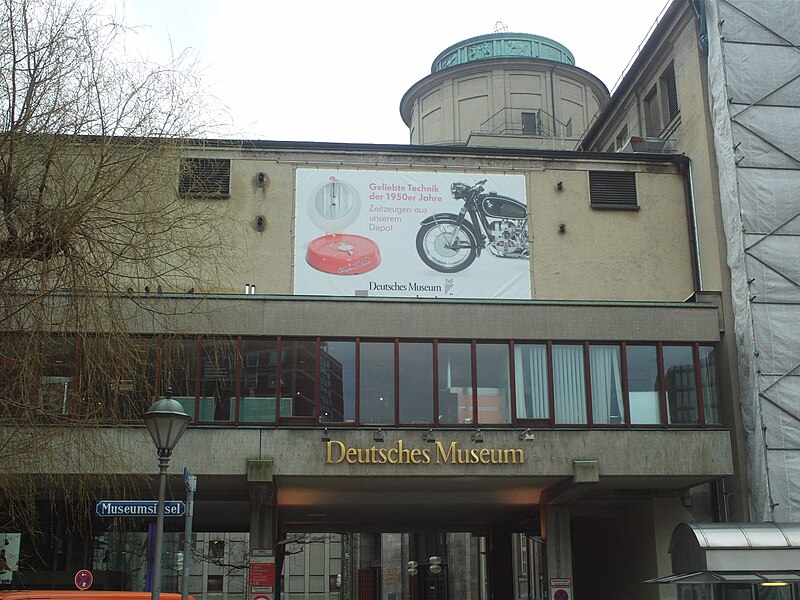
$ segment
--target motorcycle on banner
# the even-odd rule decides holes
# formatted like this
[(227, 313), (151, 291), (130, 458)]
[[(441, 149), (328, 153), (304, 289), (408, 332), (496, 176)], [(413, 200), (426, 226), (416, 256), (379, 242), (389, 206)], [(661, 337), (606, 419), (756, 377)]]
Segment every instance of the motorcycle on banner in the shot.
[(482, 180), (471, 186), (460, 182), (451, 184), (451, 192), (454, 198), (465, 202), (458, 214), (440, 213), (431, 216), (422, 221), (416, 239), (416, 245), (419, 256), (426, 265), (439, 272), (452, 273), (464, 270), (479, 256), (484, 248), (494, 255), (502, 258), (529, 259), (528, 214), (526, 205), (514, 199), (491, 192), (484, 193), (484, 185), (488, 180)]

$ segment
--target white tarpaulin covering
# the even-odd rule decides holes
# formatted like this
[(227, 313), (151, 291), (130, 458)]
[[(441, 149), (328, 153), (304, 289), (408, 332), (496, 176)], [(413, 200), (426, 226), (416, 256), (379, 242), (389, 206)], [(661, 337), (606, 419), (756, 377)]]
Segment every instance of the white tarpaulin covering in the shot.
[(751, 517), (757, 521), (800, 522), (800, 3), (796, 0), (707, 0), (707, 11), (711, 108), (720, 181), (720, 192), (731, 273), (736, 337), (739, 354), (743, 418), (748, 444)]

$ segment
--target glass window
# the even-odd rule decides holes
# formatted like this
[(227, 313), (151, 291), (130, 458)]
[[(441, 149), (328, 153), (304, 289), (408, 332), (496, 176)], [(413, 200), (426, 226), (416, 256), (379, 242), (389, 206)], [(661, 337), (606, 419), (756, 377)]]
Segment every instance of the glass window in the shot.
[[(240, 422), (274, 422), (276, 417), (277, 377), (278, 354), (276, 340), (263, 340), (243, 339), (242, 344), (242, 358), (240, 368), (240, 387), (239, 418)], [(286, 409), (291, 415), (291, 397), (286, 402)]]
[(699, 422), (694, 364), (693, 357), (693, 350), (691, 346), (679, 346), (663, 345), (663, 351), (664, 373), (668, 414), (668, 422), (672, 424), (695, 424)]
[(320, 349), (320, 422), (353, 422), (355, 418), (355, 389), (356, 353), (354, 341), (327, 341), (323, 340)]
[(516, 344), (514, 351), (514, 357), (516, 400), (516, 415), (518, 419), (549, 419), (547, 350), (545, 344)]
[(80, 386), (82, 402), (82, 408), (87, 415), (91, 412), (95, 417), (104, 418), (115, 418), (120, 412), (118, 402), (118, 370), (127, 364), (130, 357), (128, 349), (108, 336), (92, 336), (83, 339), (81, 346), (80, 373)]
[(194, 418), (195, 410), (197, 351), (197, 339), (163, 339), (161, 345), (161, 377), (160, 381), (162, 398), (169, 392), (174, 399), (181, 403), (185, 412)]
[(506, 424), (511, 422), (510, 406), (509, 371), (509, 350), (507, 344), (476, 344), (476, 370), (478, 394), (478, 424)]
[[(282, 340), (281, 367), (281, 417), (316, 417), (316, 401), (317, 345), (315, 341), (291, 340)], [(287, 399), (286, 406), (282, 400)]]
[(583, 345), (553, 345), (553, 378), (555, 422), (559, 424), (587, 424), (586, 396)]
[(706, 423), (720, 423), (719, 396), (717, 378), (717, 365), (716, 350), (712, 346), (700, 346), (700, 367), (705, 419)]
[(42, 356), (42, 368), (38, 391), (38, 403), (43, 413), (57, 415), (72, 411), (71, 403), (75, 390), (74, 386), (75, 366), (75, 341), (73, 337), (54, 337), (48, 340)]
[(657, 346), (643, 346), (629, 345), (626, 349), (626, 354), (630, 411), (630, 420), (632, 424), (662, 424), (659, 390), (660, 390), (657, 361)]
[(237, 340), (217, 340), (203, 339), (202, 344), (202, 356), (200, 368), (200, 392), (198, 421), (228, 421), (235, 420), (235, 413), (237, 349)]
[(360, 347), (360, 387), (359, 391), (360, 415), (360, 423), (365, 424), (391, 424), (395, 422), (395, 390), (394, 385), (395, 377), (394, 342), (361, 342)]
[(471, 343), (439, 343), (438, 348), (438, 392), (439, 424), (474, 423), (472, 376)]
[(434, 410), (433, 345), (429, 342), (399, 342), (399, 371), (398, 375), (399, 385), (400, 422), (406, 424), (432, 424), (434, 420)]
[(590, 345), (589, 350), (592, 400), (592, 408), (593, 420), (594, 424), (613, 425), (625, 423), (623, 401), (620, 353), (620, 347), (615, 345)]
[(39, 350), (42, 346), (32, 336), (20, 335), (10, 335), (5, 333), (0, 336), (0, 387), (4, 396), (3, 400), (0, 404), (0, 420), (6, 422), (8, 418), (14, 420), (23, 417), (29, 401), (31, 390), (35, 390), (37, 386), (36, 381), (38, 377), (37, 369), (31, 368), (34, 362), (38, 363)]
[(143, 414), (154, 401), (155, 395), (157, 338), (134, 338), (125, 340), (126, 348), (124, 355), (124, 360), (116, 360), (114, 379), (112, 386), (117, 393), (116, 399), (117, 413), (118, 417), (123, 420), (140, 422)]

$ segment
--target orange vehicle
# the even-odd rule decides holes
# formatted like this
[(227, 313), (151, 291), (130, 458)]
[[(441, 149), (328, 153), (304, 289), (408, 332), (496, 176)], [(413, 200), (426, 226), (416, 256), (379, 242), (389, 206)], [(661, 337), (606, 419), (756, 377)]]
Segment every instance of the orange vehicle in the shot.
[[(18, 591), (0, 591), (0, 600), (151, 600), (151, 592), (115, 591), (92, 591), (70, 590), (20, 590)], [(161, 600), (181, 600), (181, 594), (161, 592), (160, 596)], [(196, 600), (190, 594), (189, 600)]]

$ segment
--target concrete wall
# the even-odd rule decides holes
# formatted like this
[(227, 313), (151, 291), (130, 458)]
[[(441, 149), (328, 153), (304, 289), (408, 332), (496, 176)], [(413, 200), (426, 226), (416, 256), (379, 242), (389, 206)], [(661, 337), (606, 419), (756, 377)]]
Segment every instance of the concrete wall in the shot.
[[(504, 173), (525, 174), (530, 223), (533, 298), (644, 301), (682, 301), (692, 293), (689, 229), (682, 176), (678, 167), (670, 162), (653, 163), (633, 157), (612, 161), (546, 156), (524, 158), (482, 154), (481, 158), (458, 156), (422, 156), (407, 152), (390, 153), (229, 150), (220, 149), (211, 154), (231, 160), (231, 199), (207, 201), (189, 200), (199, 208), (216, 209), (227, 245), (221, 265), (210, 264), (202, 281), (180, 280), (150, 282), (153, 290), (160, 283), (165, 291), (183, 291), (193, 286), (197, 293), (242, 293), (246, 283), (255, 284), (259, 294), (291, 294), (293, 289), (294, 225), (295, 213), (295, 169), (300, 168), (328, 168), (332, 165), (347, 169), (416, 170), (450, 173), (459, 170), (481, 174)], [(635, 172), (639, 210), (624, 211), (592, 209), (589, 195), (588, 170), (622, 170)], [(261, 189), (257, 184), (257, 173), (266, 173), (267, 185)], [(256, 218), (265, 218), (265, 231), (256, 231)], [(559, 225), (566, 225), (566, 234), (559, 234)], [(412, 240), (408, 251), (416, 259)], [(558, 181), (563, 182), (563, 191), (556, 191)]]
[[(485, 448), (524, 448), (526, 457), (523, 464), (460, 465), (447, 463), (415, 465), (326, 463), (325, 448), (319, 429), (205, 428), (189, 428), (173, 454), (172, 465), (184, 465), (201, 476), (245, 476), (248, 459), (269, 459), (273, 461), (273, 477), (317, 477), (324, 478), (413, 476), (421, 480), (464, 475), (519, 478), (552, 478), (573, 477), (573, 460), (594, 459), (600, 460), (600, 477), (616, 478), (641, 481), (650, 480), (652, 485), (668, 485), (661, 478), (682, 478), (689, 482), (731, 473), (728, 432), (722, 431), (611, 431), (561, 430), (537, 431), (534, 442), (521, 443), (516, 431), (484, 431)], [(156, 470), (157, 461), (152, 441), (143, 427), (101, 429), (85, 432), (85, 436), (97, 436), (105, 449), (118, 449), (117, 456), (102, 464), (92, 462), (77, 444), (41, 468), (42, 472), (101, 474), (149, 474)], [(331, 432), (332, 437), (352, 447), (369, 448), (375, 445), (371, 430), (341, 430)], [(422, 430), (393, 429), (385, 432), (384, 448), (392, 447), (403, 438), (407, 447), (423, 447)], [(443, 432), (441, 439), (448, 444), (454, 440), (462, 447), (472, 447), (469, 430)], [(51, 428), (47, 435), (64, 437), (66, 449), (72, 433), (60, 428)], [(14, 469), (7, 462), (2, 469)]]
[[(598, 122), (598, 126), (584, 145), (585, 149), (604, 150), (613, 145), (615, 138), (625, 126), (630, 135), (644, 136), (644, 94), (653, 86), (670, 63), (674, 65), (676, 84), (680, 113), (664, 132), (664, 137), (671, 140), (669, 147), (674, 151), (684, 153), (691, 160), (691, 176), (702, 291), (721, 291), (722, 329), (731, 334), (722, 336), (722, 343), (718, 346), (723, 367), (719, 369), (721, 384), (731, 402), (723, 411), (723, 421), (732, 431), (743, 432), (739, 402), (738, 361), (735, 343), (728, 267), (726, 261), (726, 247), (720, 210), (717, 169), (708, 104), (707, 59), (699, 46), (700, 26), (689, 3), (675, 2), (653, 38), (648, 43), (631, 72), (629, 85), (623, 85)], [(728, 481), (733, 519), (746, 519), (745, 449), (743, 435), (737, 434), (732, 441), (740, 475)]]

